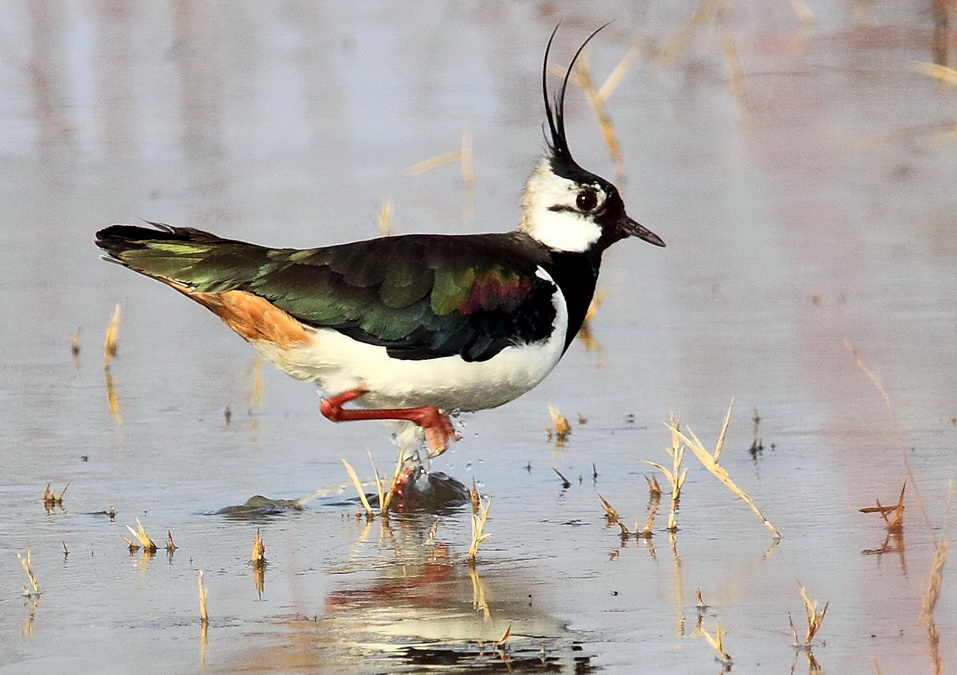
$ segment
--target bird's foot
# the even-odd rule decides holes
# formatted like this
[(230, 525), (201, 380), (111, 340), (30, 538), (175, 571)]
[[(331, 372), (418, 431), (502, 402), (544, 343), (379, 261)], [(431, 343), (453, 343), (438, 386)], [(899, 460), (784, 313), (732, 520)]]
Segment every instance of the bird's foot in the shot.
[(356, 388), (328, 398), (320, 399), (320, 411), (326, 418), (334, 422), (376, 419), (390, 419), (411, 421), (420, 427), (425, 434), (430, 458), (437, 457), (447, 449), (449, 440), (459, 440), (460, 436), (455, 430), (448, 416), (434, 406), (422, 406), (411, 408), (381, 409), (345, 409), (341, 406), (363, 395), (368, 392), (361, 388)]
[(448, 415), (431, 406), (418, 409), (423, 411), (423, 420), (416, 422), (425, 432), (429, 458), (434, 458), (442, 454), (447, 449), (449, 440), (456, 441), (462, 438), (455, 429)]

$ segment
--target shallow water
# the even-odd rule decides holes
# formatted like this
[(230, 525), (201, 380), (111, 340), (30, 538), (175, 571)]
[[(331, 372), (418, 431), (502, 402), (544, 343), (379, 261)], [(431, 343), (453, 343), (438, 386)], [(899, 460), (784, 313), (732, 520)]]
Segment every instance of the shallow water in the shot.
[[(787, 4), (734, 2), (728, 21), (743, 71), (743, 96), (729, 83), (720, 26), (704, 24), (671, 66), (652, 63), (689, 18), (664, 3), (616, 3), (585, 10), (538, 4), (447, 5), (159, 4), (130, 8), (106, 3), (8, 2), (0, 38), (0, 299), (7, 314), (0, 352), (0, 668), (5, 672), (104, 671), (538, 672), (721, 672), (697, 626), (721, 627), (734, 672), (807, 672), (807, 655), (792, 648), (788, 613), (803, 633), (804, 612), (797, 583), (829, 610), (812, 652), (824, 673), (934, 671), (934, 654), (919, 615), (952, 479), (957, 476), (956, 144), (944, 134), (957, 123), (957, 94), (915, 69), (943, 54), (929, 4), (815, 3), (815, 23), (803, 29)], [(497, 231), (514, 225), (521, 186), (542, 147), (539, 60), (549, 31), (561, 20), (554, 61), (563, 64), (586, 33), (612, 18), (588, 54), (598, 84), (635, 43), (643, 50), (607, 103), (628, 177), (618, 181), (631, 215), (666, 239), (667, 249), (626, 241), (608, 252), (600, 284), (608, 294), (592, 325), (595, 346), (578, 341), (543, 385), (511, 405), (463, 418), (463, 439), (432, 466), (482, 490), (493, 502), (474, 570), (467, 563), (470, 510), (394, 516), (388, 525), (358, 519), (341, 456), (370, 479), (369, 452), (385, 474), (395, 459), (388, 428), (375, 423), (334, 425), (320, 417), (313, 388), (265, 368), (261, 403), (250, 400), (256, 375), (252, 351), (211, 315), (160, 285), (98, 260), (92, 232), (111, 221), (159, 220), (277, 246), (311, 246), (375, 235), (376, 211), (391, 197), (397, 231)], [(646, 459), (666, 464), (671, 410), (711, 446), (733, 395), (736, 402), (722, 464), (783, 535), (777, 546), (755, 516), (691, 458), (674, 540), (666, 532), (667, 493), (650, 540), (623, 540), (604, 520), (598, 493), (613, 503), (629, 526), (647, 517)], [(573, 86), (568, 103), (569, 144), (581, 164), (613, 179), (614, 170), (585, 99)], [(956, 585), (949, 560), (935, 614), (941, 672), (957, 666)], [(895, 500), (907, 475), (912, 468), (903, 539), (888, 541), (880, 518), (857, 509)], [(292, 501), (319, 490), (303, 507), (247, 519), (214, 513), (257, 495)], [(461, 149), (463, 131), (471, 136), (475, 191), (466, 190), (456, 163), (411, 175), (414, 163)], [(138, 518), (159, 544), (170, 530), (178, 547), (174, 556), (130, 554), (120, 537)], [(100, 342), (115, 303), (122, 305), (117, 355), (105, 377)], [(575, 429), (564, 448), (547, 440), (548, 402), (568, 414)], [(18, 553), (29, 551), (43, 594), (24, 602)], [(258, 528), (269, 560), (260, 594), (248, 557)], [(210, 626), (201, 636), (196, 585), (201, 568), (209, 594)], [(70, 482), (61, 507), (44, 510), (41, 492)], [(894, 413), (846, 347), (880, 377)], [(79, 326), (81, 354), (72, 359), (69, 342)], [(511, 625), (506, 651), (494, 646)], [(696, 587), (709, 607), (696, 610)]]

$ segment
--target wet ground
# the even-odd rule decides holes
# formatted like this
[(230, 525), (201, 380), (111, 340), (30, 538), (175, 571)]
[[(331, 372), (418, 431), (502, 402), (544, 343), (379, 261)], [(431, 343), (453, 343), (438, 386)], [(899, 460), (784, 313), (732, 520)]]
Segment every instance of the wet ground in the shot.
[[(957, 442), (957, 91), (929, 75), (928, 63), (954, 63), (953, 44), (929, 2), (815, 2), (813, 23), (803, 25), (788, 2), (735, 2), (690, 28), (691, 7), (625, 2), (578, 10), (551, 3), (387, 4), (79, 3), (48, 2), (5, 2), (0, 43), (0, 304), (4, 309), (0, 371), (0, 666), (3, 672), (634, 672), (721, 672), (704, 634), (720, 625), (734, 672), (945, 672), (957, 667), (957, 594), (951, 560), (945, 562), (932, 629), (919, 619), (946, 513)], [(668, 249), (624, 241), (607, 254), (601, 282), (606, 298), (592, 324), (593, 344), (578, 341), (543, 385), (511, 405), (464, 418), (463, 439), (432, 466), (492, 498), (476, 565), (469, 566), (470, 507), (359, 520), (341, 456), (370, 480), (369, 452), (386, 474), (396, 457), (387, 428), (376, 423), (333, 425), (319, 416), (313, 388), (265, 368), (259, 393), (253, 352), (208, 313), (158, 284), (98, 260), (92, 233), (112, 221), (159, 220), (277, 246), (311, 246), (373, 236), (381, 204), (393, 200), (397, 231), (497, 231), (514, 226), (521, 186), (542, 148), (539, 71), (544, 42), (559, 20), (554, 62), (565, 63), (584, 35), (611, 18), (588, 54), (596, 87), (637, 44), (634, 62), (606, 101), (626, 171), (619, 183), (631, 215), (666, 239)], [(712, 447), (732, 395), (736, 403), (721, 464), (783, 535), (777, 547), (759, 520), (689, 454), (676, 536), (667, 533), (667, 486), (651, 539), (624, 539), (606, 522), (598, 494), (609, 500), (629, 527), (648, 518), (647, 459), (668, 465), (670, 411)], [(614, 179), (615, 169), (583, 93), (573, 85), (568, 102), (569, 143), (580, 164)], [(799, 585), (828, 612), (809, 655), (793, 648), (789, 613), (803, 636), (805, 620)], [(160, 547), (170, 531), (178, 548), (172, 556), (130, 554), (122, 538), (138, 518)], [(903, 535), (888, 538), (882, 519), (859, 508), (894, 501), (908, 480)], [(414, 174), (409, 167), (462, 149), (465, 136), (475, 179), (469, 188), (456, 161)], [(102, 335), (117, 302), (122, 305), (117, 355), (104, 372)], [(573, 431), (563, 448), (548, 440), (549, 402), (571, 418)], [(25, 575), (15, 555), (30, 552), (41, 596), (24, 599)], [(256, 495), (286, 501), (271, 509), (223, 513)], [(269, 562), (261, 576), (248, 562), (257, 528)], [(197, 571), (204, 570), (210, 626), (200, 630)], [(44, 509), (42, 490), (70, 483), (61, 504)], [(849, 349), (881, 380), (890, 407)]]

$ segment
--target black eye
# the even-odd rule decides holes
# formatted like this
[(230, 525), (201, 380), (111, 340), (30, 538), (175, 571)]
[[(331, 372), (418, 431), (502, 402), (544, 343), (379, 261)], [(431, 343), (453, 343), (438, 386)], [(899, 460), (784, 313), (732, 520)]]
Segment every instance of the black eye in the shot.
[(577, 194), (576, 203), (579, 210), (586, 212), (590, 212), (597, 206), (598, 200), (596, 192), (590, 189), (586, 189)]

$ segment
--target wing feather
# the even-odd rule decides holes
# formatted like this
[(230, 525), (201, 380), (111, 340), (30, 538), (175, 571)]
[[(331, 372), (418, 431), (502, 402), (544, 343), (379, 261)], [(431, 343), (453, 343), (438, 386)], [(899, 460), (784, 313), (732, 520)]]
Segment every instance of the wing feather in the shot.
[(468, 361), (485, 361), (511, 345), (539, 342), (551, 336), (556, 315), (552, 299), (557, 286), (535, 275), (539, 265), (548, 261), (549, 252), (520, 231), (504, 235), (404, 235), (307, 250), (273, 249), (221, 238), (199, 230), (163, 226), (158, 230), (129, 226), (113, 226), (98, 233), (98, 244), (115, 260), (141, 273), (180, 284), (202, 293), (249, 292), (266, 300), (308, 326), (334, 329), (355, 339), (387, 348), (391, 356), (402, 359), (424, 359), (457, 355)]

